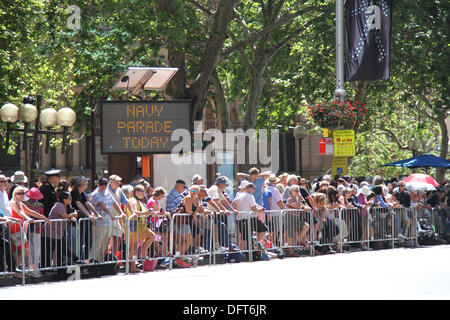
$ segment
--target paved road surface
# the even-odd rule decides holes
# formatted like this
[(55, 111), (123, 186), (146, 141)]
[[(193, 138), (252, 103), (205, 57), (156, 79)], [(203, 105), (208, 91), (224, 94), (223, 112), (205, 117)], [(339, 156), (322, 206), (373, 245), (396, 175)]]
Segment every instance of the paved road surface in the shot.
[[(269, 261), (211, 266), (204, 266), (193, 269), (179, 269), (128, 275), (122, 274), (95, 279), (11, 287), (0, 289), (0, 300), (17, 299), (120, 299), (221, 300), (268, 299), (272, 300), (311, 299), (355, 299), (359, 300), (372, 299), (450, 299), (450, 245), (443, 245), (408, 249), (404, 248), (365, 252), (358, 252), (311, 257), (276, 259)], [(177, 287), (186, 288), (183, 290), (173, 290)]]

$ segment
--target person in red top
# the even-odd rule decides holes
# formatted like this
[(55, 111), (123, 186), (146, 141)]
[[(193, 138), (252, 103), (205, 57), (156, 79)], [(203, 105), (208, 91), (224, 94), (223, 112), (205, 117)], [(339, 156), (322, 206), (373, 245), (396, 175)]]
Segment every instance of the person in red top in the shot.
[[(26, 188), (19, 186), (14, 189), (10, 203), (12, 211), (12, 217), (20, 219), (22, 222), (22, 229), (25, 236), (27, 234), (28, 224), (33, 223), (33, 219), (29, 216), (36, 218), (49, 222), (49, 219), (36, 211), (32, 210), (23, 203), (23, 200), (25, 196)], [(21, 269), (22, 256), (21, 237), (20, 228), (17, 224), (13, 224), (10, 229), (11, 237), (13, 243), (12, 248), (16, 255), (17, 263)], [(25, 254), (24, 258), (26, 264), (28, 265), (28, 246), (26, 237), (24, 238), (25, 246), (23, 252)], [(33, 276), (40, 276), (37, 272), (31, 270), (30, 275)]]

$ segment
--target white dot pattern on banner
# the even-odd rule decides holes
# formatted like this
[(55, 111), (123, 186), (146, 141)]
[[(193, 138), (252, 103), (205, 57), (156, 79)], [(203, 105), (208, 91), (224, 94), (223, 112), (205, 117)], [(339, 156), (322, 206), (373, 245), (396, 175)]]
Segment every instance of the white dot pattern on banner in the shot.
[[(362, 13), (365, 15), (365, 20), (364, 29), (356, 48), (352, 54), (353, 59), (357, 60), (361, 54), (361, 52), (365, 43), (369, 32), (367, 24), (367, 17), (370, 15), (366, 13), (367, 8), (372, 5), (376, 3), (373, 1), (365, 2), (367, 1), (362, 1), (362, 5), (359, 9), (355, 9), (351, 11), (351, 17), (358, 15)], [(379, 55), (378, 61), (381, 61), (386, 58), (386, 52), (381, 39), (379, 30), (375, 30), (376, 47), (377, 47)], [(380, 0), (377, 5), (381, 3), (381, 8), (384, 15), (388, 17), (389, 11), (389, 7), (386, 1)]]

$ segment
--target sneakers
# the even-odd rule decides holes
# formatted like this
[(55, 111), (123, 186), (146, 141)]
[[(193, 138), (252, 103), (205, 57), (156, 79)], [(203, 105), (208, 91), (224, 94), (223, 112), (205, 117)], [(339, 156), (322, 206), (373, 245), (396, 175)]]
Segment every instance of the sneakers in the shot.
[(207, 254), (208, 252), (207, 250), (201, 247), (197, 247), (195, 250), (195, 253), (198, 254)]
[(179, 258), (175, 260), (176, 265), (183, 268), (187, 268), (192, 266), (192, 265), (185, 261), (181, 258)]
[(34, 270), (30, 271), (29, 271), (25, 274), (28, 276), (30, 276), (34, 278), (40, 278), (41, 276), (41, 275), (38, 271)]
[(226, 248), (222, 246), (218, 246), (216, 249), (216, 253), (221, 254), (223, 254), (227, 252), (228, 251), (227, 248)]

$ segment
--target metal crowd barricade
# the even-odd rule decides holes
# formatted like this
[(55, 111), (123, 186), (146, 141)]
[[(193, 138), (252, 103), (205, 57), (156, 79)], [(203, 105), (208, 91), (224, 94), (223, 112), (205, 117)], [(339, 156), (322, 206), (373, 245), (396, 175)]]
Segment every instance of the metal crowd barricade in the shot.
[(170, 269), (172, 269), (174, 260), (181, 259), (192, 261), (193, 265), (195, 266), (206, 258), (209, 260), (208, 264), (212, 264), (212, 254), (213, 250), (211, 250), (213, 242), (213, 228), (214, 220), (211, 215), (200, 213), (194, 218), (191, 214), (183, 213), (179, 213), (172, 215), (170, 233), (170, 251), (173, 256), (170, 262)]
[(283, 220), (284, 215), (282, 210), (266, 210), (265, 215), (259, 213), (260, 221), (264, 221), (268, 229), (268, 235), (267, 240), (269, 240), (275, 248), (282, 248), (284, 243), (283, 227), (284, 219)]
[(440, 214), (438, 211), (438, 209), (433, 207), (431, 211), (431, 219), (430, 223), (434, 225), (435, 227), (436, 233), (440, 233), (445, 232), (445, 217), (440, 216)]
[(417, 208), (406, 208), (405, 210), (408, 218), (410, 222), (408, 227), (404, 229), (404, 235), (408, 238), (406, 239), (411, 240), (414, 242), (414, 246), (418, 248), (418, 215)]
[(339, 234), (339, 238), (342, 250), (344, 244), (354, 244), (361, 243), (363, 232), (363, 226), (364, 220), (361, 214), (361, 210), (358, 208), (341, 208), (339, 211), (339, 218), (338, 222), (340, 231)]
[[(226, 223), (229, 216), (217, 214), (199, 214), (195, 219), (189, 214), (174, 214), (170, 219), (163, 214), (152, 216), (136, 216), (121, 220), (121, 244), (115, 247), (111, 237), (119, 235), (113, 233), (111, 221), (98, 219), (84, 218), (74, 221), (63, 219), (53, 219), (48, 224), (44, 221), (0, 223), (0, 275), (21, 274), (23, 285), (28, 272), (69, 268), (75, 264), (77, 259), (85, 260), (90, 259), (89, 264), (106, 263), (125, 263), (128, 274), (130, 261), (142, 261), (147, 258), (157, 260), (169, 258), (171, 269), (175, 258), (191, 259), (195, 264), (202, 258), (209, 258), (209, 265), (218, 253), (215, 243), (225, 247), (230, 247), (231, 242)], [(247, 253), (250, 261), (254, 261), (254, 254), (271, 248), (265, 247), (266, 239), (281, 250), (292, 248), (302, 248), (308, 238), (312, 244), (322, 246), (331, 246), (352, 243), (368, 244), (380, 241), (394, 243), (403, 239), (414, 240), (417, 247), (418, 208), (371, 208), (366, 216), (358, 209), (341, 209), (304, 211), (292, 209), (269, 211), (265, 213), (253, 212), (240, 212), (235, 216), (236, 238), (241, 253)], [(145, 243), (153, 232), (155, 237), (151, 246), (146, 247)], [(315, 216), (319, 223), (316, 235), (314, 231)], [(315, 255), (314, 246), (310, 245), (310, 255)]]
[(390, 218), (392, 214), (391, 208), (385, 208), (373, 207), (369, 209), (372, 220), (373, 235), (374, 235), (372, 240), (371, 238), (371, 242), (380, 242), (393, 241), (393, 236), (392, 238), (394, 227)]
[(158, 215), (129, 217), (125, 226), (126, 252), (124, 255), (126, 262), (125, 272), (129, 274), (130, 263), (144, 263), (147, 258), (151, 260), (154, 268), (160, 261), (171, 257), (169, 242), (170, 241), (171, 225), (170, 219), (163, 214)]
[(293, 249), (301, 250), (309, 247), (309, 254), (313, 256), (313, 241), (312, 239), (314, 224), (312, 211), (310, 210), (285, 209), (283, 212), (283, 242), (282, 249)]
[[(78, 222), (66, 219), (53, 219), (48, 223), (40, 223), (39, 230), (41, 237), (41, 246), (40, 255), (41, 257), (39, 270), (55, 270), (65, 268), (70, 265), (73, 265), (78, 260), (76, 244), (78, 239), (77, 224)], [(37, 221), (32, 224), (37, 225)]]
[[(0, 275), (7, 276), (12, 276), (10, 275), (21, 273), (22, 280), (22, 284), (25, 284), (25, 268), (18, 269), (18, 266), (25, 266), (25, 257), (22, 251), (24, 247), (25, 241), (23, 230), (22, 223), (18, 222), (0, 222)], [(17, 259), (21, 257), (19, 262)]]
[(253, 230), (255, 230), (255, 223), (252, 223), (252, 218), (256, 219), (257, 215), (256, 213), (252, 212), (239, 211), (235, 216), (236, 238), (236, 243), (239, 248), (242, 254), (248, 254), (248, 261), (253, 261)]
[(214, 212), (214, 217), (212, 235), (212, 243), (209, 250), (213, 251), (213, 264), (216, 264), (216, 257), (222, 254), (227, 254), (233, 242), (235, 245), (237, 241), (236, 222), (236, 218), (235, 214), (229, 213), (227, 214), (218, 212)]
[[(339, 216), (340, 209), (324, 209), (322, 210), (314, 210), (314, 213), (318, 221), (318, 225), (317, 234), (313, 234), (313, 239), (314, 243), (322, 247), (333, 246), (341, 243), (340, 238), (341, 240), (339, 225), (340, 221)], [(315, 248), (312, 253), (315, 254)]]
[(126, 217), (116, 216), (114, 220), (113, 220), (108, 217), (90, 219), (91, 218), (83, 218), (78, 220), (79, 228), (79, 235), (84, 235), (83, 237), (79, 237), (80, 244), (77, 248), (81, 250), (79, 252), (82, 258), (87, 258), (89, 264), (105, 264), (118, 263), (122, 264), (126, 263), (126, 250), (125, 243), (127, 219)]

